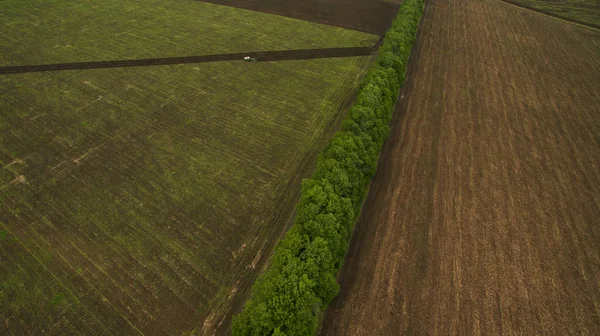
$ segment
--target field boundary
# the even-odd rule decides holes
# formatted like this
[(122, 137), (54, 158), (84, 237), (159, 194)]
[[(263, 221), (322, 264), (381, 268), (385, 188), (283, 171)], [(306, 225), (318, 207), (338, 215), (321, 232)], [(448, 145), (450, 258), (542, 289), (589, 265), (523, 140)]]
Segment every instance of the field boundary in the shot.
[[(326, 321), (332, 321), (334, 312), (344, 306), (349, 294), (348, 284), (357, 280), (358, 272), (347, 272), (347, 269), (354, 267), (350, 260), (356, 252), (368, 248), (368, 239), (365, 239), (369, 232), (369, 228), (359, 224), (361, 219), (368, 215), (363, 210), (373, 205), (372, 195), (384, 192), (376, 181), (382, 176), (386, 176), (389, 168), (384, 163), (393, 154), (392, 149), (395, 144), (393, 141), (388, 141), (383, 145), (377, 166), (377, 172), (370, 184), (368, 188), (368, 193), (361, 207), (361, 211), (358, 215), (357, 224), (353, 232), (350, 243), (351, 249), (346, 253), (342, 267), (336, 277), (336, 279), (340, 285), (340, 293), (331, 302), (326, 312), (320, 329), (318, 335), (326, 335), (335, 334), (335, 325)], [(415, 86), (415, 82), (414, 78), (418, 70), (421, 57), (421, 50), (420, 46), (424, 37), (423, 25), (427, 23), (425, 19), (430, 9), (431, 3), (427, 2), (423, 10), (422, 16), (419, 22), (417, 35), (410, 54), (404, 79), (404, 86), (400, 89), (398, 100), (394, 108), (394, 112), (391, 123), (392, 127), (390, 139), (399, 132), (400, 122), (404, 117), (406, 113), (408, 105), (408, 100), (404, 98)]]
[(536, 12), (540, 14), (546, 15), (569, 23), (585, 26), (585, 27), (600, 30), (600, 25), (590, 24), (592, 23), (587, 23), (563, 16), (532, 7), (527, 5), (521, 4), (511, 0), (496, 0), (511, 5)]
[(290, 50), (220, 54), (196, 56), (127, 60), (84, 62), (63, 63), (38, 65), (10, 66), (0, 67), (0, 75), (5, 74), (12, 74), (53, 71), (98, 69), (168, 65), (241, 60), (247, 56), (254, 58), (256, 62), (315, 59), (322, 58), (335, 58), (344, 57), (367, 56), (376, 52), (380, 44), (380, 40), (376, 44), (371, 47), (353, 47), (331, 48)]
[(384, 143), (389, 135), (394, 106), (398, 98), (400, 88), (404, 82), (407, 64), (415, 40), (423, 9), (423, 0), (407, 0), (401, 6), (397, 16), (385, 37), (376, 62), (361, 82), (356, 100), (342, 126), (318, 157), (317, 166), (311, 178), (303, 180), (300, 200), (297, 206), (293, 225), (282, 240), (277, 243), (265, 272), (258, 279), (252, 287), (250, 297), (241, 313), (233, 318), (232, 335), (312, 335), (316, 333), (322, 320), (324, 311), (340, 290), (336, 277), (344, 258), (353, 229), (372, 178), (376, 174), (378, 160)]
[[(340, 126), (344, 118), (345, 113), (349, 110), (356, 98), (358, 92), (358, 86), (363, 76), (347, 80), (352, 83), (352, 92), (347, 93), (345, 98), (339, 102), (339, 106), (335, 115), (326, 125), (323, 132), (314, 142), (311, 148), (315, 148), (311, 152), (305, 155), (293, 176), (283, 189), (283, 194), (288, 196), (281, 199), (283, 207), (267, 227), (272, 228), (276, 227), (276, 222), (286, 222), (276, 232), (274, 231), (269, 234), (271, 238), (266, 241), (264, 248), (265, 251), (272, 251), (277, 242), (281, 240), (287, 231), (292, 227), (296, 213), (295, 209), (297, 204), (300, 199), (300, 189), (302, 176), (310, 176), (314, 170), (314, 166), (320, 153), (327, 142)], [(257, 263), (263, 265), (247, 275), (241, 276), (244, 280), (241, 285), (233, 300), (232, 308), (220, 319), (216, 328), (209, 330), (204, 334), (223, 335), (231, 335), (231, 321), (234, 315), (239, 313), (248, 297), (250, 290), (256, 279), (268, 266), (268, 259), (271, 253), (264, 253), (260, 258)], [(361, 66), (361, 73), (367, 70), (369, 66), (374, 60), (375, 56), (371, 55), (364, 62)], [(250, 281), (246, 281), (248, 277), (252, 277)]]

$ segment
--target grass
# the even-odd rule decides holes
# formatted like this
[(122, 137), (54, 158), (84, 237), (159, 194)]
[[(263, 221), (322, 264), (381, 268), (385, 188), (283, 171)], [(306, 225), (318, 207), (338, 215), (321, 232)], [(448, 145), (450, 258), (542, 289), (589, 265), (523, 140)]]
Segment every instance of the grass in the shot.
[(189, 0), (124, 0), (107, 0), (100, 4), (94, 1), (19, 1), (9, 0), (0, 2), (0, 24), (2, 31), (0, 42), (0, 66), (42, 64), (52, 63), (187, 56), (254, 51), (357, 46), (364, 40), (373, 40), (374, 35), (277, 16)]
[(600, 28), (600, 5), (597, 0), (553, 0), (549, 1), (545, 0), (512, 0), (508, 1), (526, 6), (546, 12), (560, 17), (569, 20), (593, 26), (593, 27)]
[[(277, 203), (294, 195), (285, 194), (288, 181), (299, 179), (300, 168), (308, 155), (317, 149), (342, 100), (350, 90), (365, 58), (349, 58), (267, 63), (222, 62), (193, 65), (26, 74), (0, 77), (2, 114), (0, 118), (0, 193), (4, 199), (0, 214), (6, 236), (17, 238), (2, 250), (2, 260), (13, 255), (8, 249), (27, 249), (22, 258), (5, 263), (0, 281), (5, 284), (24, 277), (32, 281), (21, 291), (14, 292), (10, 304), (19, 308), (2, 309), (0, 319), (10, 321), (10, 330), (28, 330), (28, 323), (19, 324), (18, 315), (32, 316), (36, 321), (58, 321), (70, 305), (57, 309), (38, 309), (69, 290), (82, 303), (69, 311), (70, 328), (81, 331), (95, 322), (110, 333), (140, 330), (186, 330), (197, 328), (212, 310), (232, 298), (228, 295), (267, 241), (279, 234), (284, 227), (270, 225), (281, 209)], [(44, 282), (49, 274), (57, 279), (55, 286)], [(33, 300), (30, 291), (42, 293), (43, 299)]]
[[(357, 83), (357, 76), (367, 65), (368, 57), (263, 63), (225, 62), (170, 66), (36, 73), (0, 76), (0, 285), (0, 334), (78, 334), (93, 330), (103, 334), (210, 332), (217, 326), (260, 269), (273, 241), (281, 235), (298, 193), (299, 180), (306, 175), (313, 156), (326, 141), (340, 115), (339, 108)], [(112, 1), (96, 2), (22, 1), (0, 1), (0, 66), (214, 54), (231, 52), (357, 46), (372, 35), (275, 16), (192, 1)]]

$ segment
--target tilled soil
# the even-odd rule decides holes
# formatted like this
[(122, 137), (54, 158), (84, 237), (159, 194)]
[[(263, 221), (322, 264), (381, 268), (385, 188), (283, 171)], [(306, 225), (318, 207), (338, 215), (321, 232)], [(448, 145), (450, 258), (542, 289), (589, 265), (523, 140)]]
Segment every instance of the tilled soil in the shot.
[(347, 258), (339, 276), (342, 290), (327, 312), (321, 335), (600, 335), (600, 93), (600, 32), (493, 0), (451, 1), (429, 0), (409, 70), (409, 79), (398, 104), (392, 131), (353, 236)]
[(198, 0), (205, 2), (267, 13), (324, 24), (380, 35), (386, 31), (397, 12), (400, 5), (377, 0), (304, 0), (300, 1), (278, 0)]

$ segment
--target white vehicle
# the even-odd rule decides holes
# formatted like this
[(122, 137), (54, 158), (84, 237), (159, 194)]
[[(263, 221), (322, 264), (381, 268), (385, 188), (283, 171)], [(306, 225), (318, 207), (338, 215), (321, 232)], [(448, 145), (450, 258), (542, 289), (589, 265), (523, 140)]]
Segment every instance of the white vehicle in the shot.
[(249, 56), (245, 56), (244, 59), (245, 61), (249, 61), (256, 62), (256, 59)]

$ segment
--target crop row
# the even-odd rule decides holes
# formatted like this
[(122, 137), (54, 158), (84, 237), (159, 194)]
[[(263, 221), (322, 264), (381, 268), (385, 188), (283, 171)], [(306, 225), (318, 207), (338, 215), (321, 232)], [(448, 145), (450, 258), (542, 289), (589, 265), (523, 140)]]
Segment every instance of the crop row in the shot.
[(396, 18), (386, 35), (377, 60), (361, 83), (357, 99), (343, 123), (340, 131), (336, 133), (319, 157), (316, 169), (312, 177), (303, 181), (301, 195), (294, 224), (275, 248), (268, 269), (258, 278), (251, 291), (251, 296), (241, 313), (233, 318), (232, 335), (312, 335), (316, 333), (320, 319), (326, 307), (339, 291), (336, 275), (343, 260), (354, 225), (370, 182), (375, 173), (380, 150), (389, 133), (389, 125), (399, 89), (403, 82), (406, 68), (423, 8), (423, 0), (406, 0), (400, 8)]

